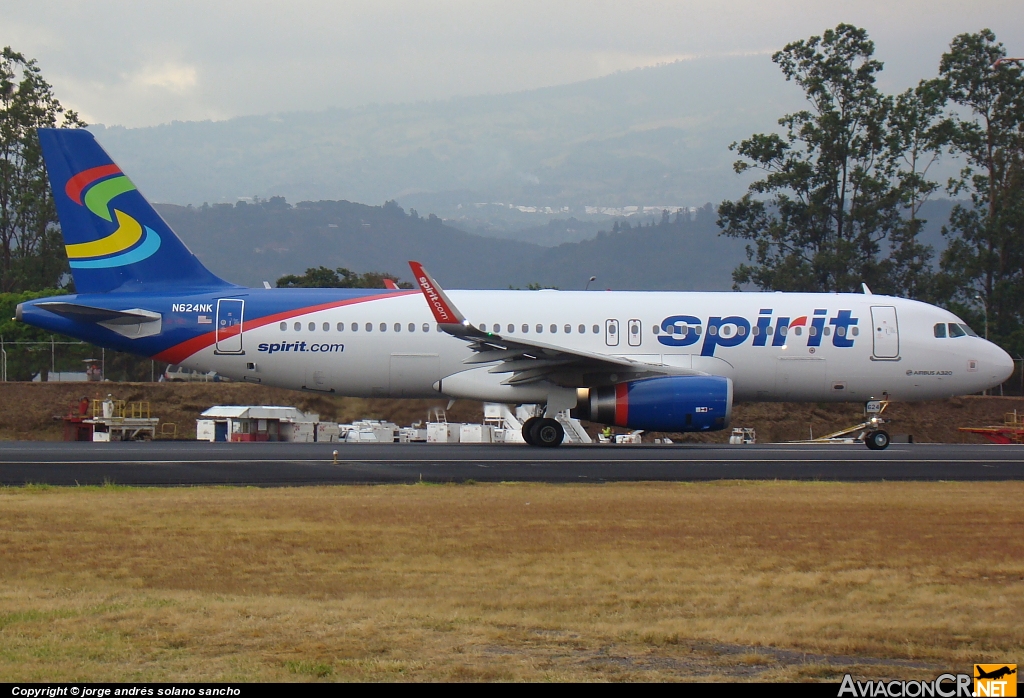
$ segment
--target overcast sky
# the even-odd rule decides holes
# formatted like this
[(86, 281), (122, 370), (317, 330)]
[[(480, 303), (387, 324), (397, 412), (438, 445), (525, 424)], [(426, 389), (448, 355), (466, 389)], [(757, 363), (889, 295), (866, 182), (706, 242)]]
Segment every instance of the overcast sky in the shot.
[(954, 34), (991, 27), (1013, 56), (1024, 56), (1024, 0), (859, 0), (851, 2), (736, 0), (688, 1), (518, 0), (338, 0), (140, 2), (0, 0), (0, 45), (9, 45), (37, 61), (63, 104), (79, 111), (88, 122), (141, 127), (176, 120), (225, 119), (233, 116), (513, 91), (577, 81), (635, 67), (697, 56), (749, 54), (768, 56), (786, 43), (846, 22), (866, 28), (876, 44), (877, 56), (886, 63), (885, 87), (895, 91), (934, 74), (940, 56)]

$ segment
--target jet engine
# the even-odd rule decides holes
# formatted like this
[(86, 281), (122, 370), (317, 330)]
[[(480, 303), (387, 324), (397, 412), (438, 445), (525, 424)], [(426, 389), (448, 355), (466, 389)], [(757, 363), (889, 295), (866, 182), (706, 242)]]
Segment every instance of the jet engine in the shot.
[(604, 424), (649, 431), (676, 432), (711, 431), (725, 429), (730, 422), (733, 394), (732, 379), (718, 376), (667, 376), (620, 383), (613, 386), (578, 390), (577, 406), (571, 413), (576, 418)]

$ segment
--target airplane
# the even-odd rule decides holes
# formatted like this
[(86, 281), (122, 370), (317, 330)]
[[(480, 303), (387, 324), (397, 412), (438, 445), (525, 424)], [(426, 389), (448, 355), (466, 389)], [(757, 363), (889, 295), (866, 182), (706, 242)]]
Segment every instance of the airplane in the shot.
[(975, 670), (977, 674), (976, 679), (989, 679), (998, 680), (1016, 673), (1016, 668), (1012, 669), (1007, 665), (989, 672), (984, 671), (980, 666), (976, 665)]
[[(463, 399), (542, 406), (544, 412), (524, 423), (523, 440), (535, 446), (561, 445), (565, 432), (556, 417), (565, 409), (578, 418), (607, 425), (661, 432), (699, 432), (726, 429), (735, 401), (865, 402), (876, 399), (915, 401), (975, 393), (1001, 384), (1014, 370), (1008, 353), (978, 335), (950, 311), (913, 300), (865, 293), (698, 292), (444, 290), (418, 262), (410, 262), (416, 289), (292, 289), (246, 288), (215, 277), (186, 247), (87, 130), (39, 128), (39, 137), (77, 293), (23, 302), (17, 307), (16, 320), (98, 345), (241, 381), (342, 396)], [(870, 449), (886, 448), (890, 436), (880, 428), (864, 438)]]

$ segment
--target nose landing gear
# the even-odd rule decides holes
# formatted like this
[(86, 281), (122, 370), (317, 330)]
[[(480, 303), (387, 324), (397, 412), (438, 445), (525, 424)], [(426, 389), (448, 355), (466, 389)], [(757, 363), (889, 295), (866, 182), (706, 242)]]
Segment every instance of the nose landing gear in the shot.
[(890, 435), (884, 430), (874, 430), (865, 435), (864, 442), (867, 447), (872, 450), (883, 450), (890, 444)]

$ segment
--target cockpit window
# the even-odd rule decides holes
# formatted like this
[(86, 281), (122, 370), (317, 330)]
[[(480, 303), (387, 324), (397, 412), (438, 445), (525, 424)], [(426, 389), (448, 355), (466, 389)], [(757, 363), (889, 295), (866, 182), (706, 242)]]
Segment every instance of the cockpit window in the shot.
[(936, 323), (933, 329), (935, 338), (946, 338), (946, 323)]
[(960, 327), (970, 336), (975, 337), (980, 336), (967, 325), (963, 323), (960, 323)]
[(949, 333), (949, 337), (953, 338), (965, 336), (966, 333), (959, 324), (955, 323), (948, 323)]

